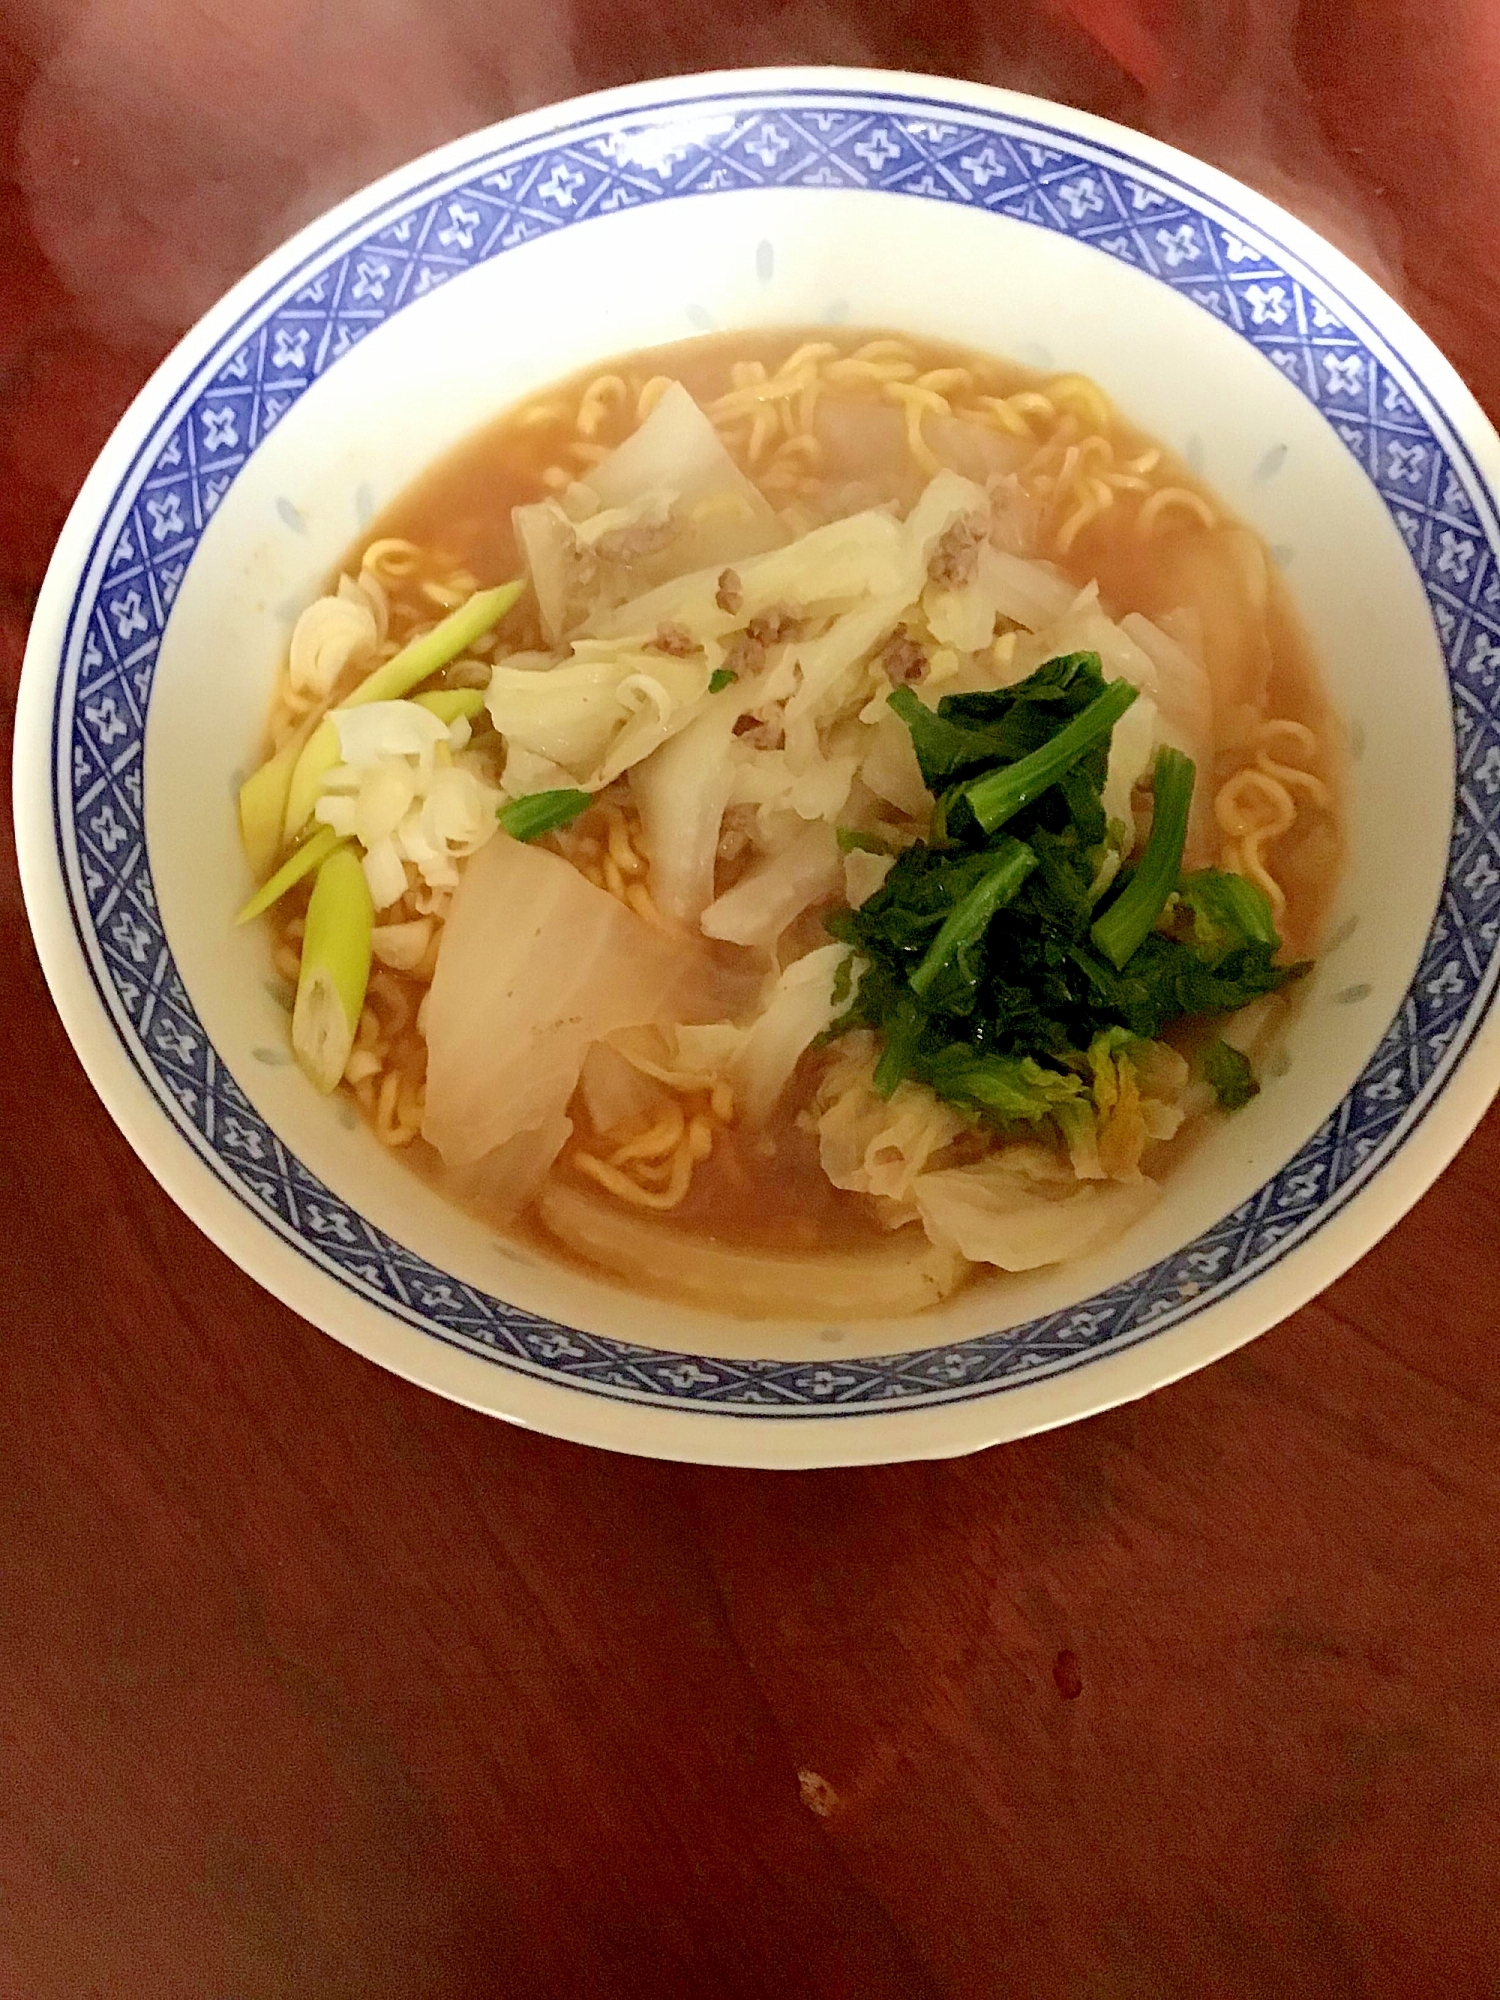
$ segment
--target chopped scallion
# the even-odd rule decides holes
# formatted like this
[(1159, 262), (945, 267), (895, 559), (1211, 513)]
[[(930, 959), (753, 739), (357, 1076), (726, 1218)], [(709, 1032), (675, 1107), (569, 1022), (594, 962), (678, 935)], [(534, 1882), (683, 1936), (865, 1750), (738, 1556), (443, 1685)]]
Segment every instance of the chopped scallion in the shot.
[(556, 789), (535, 793), (512, 800), (499, 809), (497, 816), (500, 827), (518, 841), (530, 841), (567, 826), (594, 803), (593, 795), (584, 790)]

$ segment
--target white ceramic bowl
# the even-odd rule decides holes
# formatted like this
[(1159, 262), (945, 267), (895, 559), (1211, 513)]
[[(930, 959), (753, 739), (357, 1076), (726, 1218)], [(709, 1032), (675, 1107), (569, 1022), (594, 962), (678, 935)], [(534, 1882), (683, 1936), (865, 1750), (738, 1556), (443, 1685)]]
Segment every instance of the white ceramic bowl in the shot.
[[(548, 109), (468, 137), (390, 176), (313, 224), (240, 283), (179, 346), (135, 401), (89, 477), (58, 545), (31, 629), (16, 732), (16, 813), (28, 907), (55, 1000), (99, 1094), (156, 1176), (212, 1239), (286, 1303), (367, 1356), (450, 1397), (556, 1434), (664, 1457), (793, 1467), (955, 1453), (1068, 1420), (1149, 1390), (1221, 1355), (1298, 1307), (1386, 1231), (1452, 1157), (1500, 1081), (1500, 1041), (1491, 1012), (1500, 936), (1500, 544), (1492, 498), (1500, 445), (1451, 368), (1395, 305), (1333, 249), (1266, 200), (1167, 147), (1064, 108), (969, 85), (881, 73), (789, 69), (644, 85)], [(1250, 1108), (1218, 1129), (1137, 1232), (1088, 1264), (977, 1286), (918, 1321), (750, 1325), (640, 1301), (519, 1252), (444, 1205), (290, 1067), (263, 935), (229, 928), (245, 886), (232, 809), (292, 619), (372, 513), (443, 448), (526, 392), (593, 359), (715, 327), (844, 321), (940, 336), (1098, 379), (1126, 412), (1187, 457), (1283, 563), (1353, 745), (1348, 869), (1284, 1066)]]

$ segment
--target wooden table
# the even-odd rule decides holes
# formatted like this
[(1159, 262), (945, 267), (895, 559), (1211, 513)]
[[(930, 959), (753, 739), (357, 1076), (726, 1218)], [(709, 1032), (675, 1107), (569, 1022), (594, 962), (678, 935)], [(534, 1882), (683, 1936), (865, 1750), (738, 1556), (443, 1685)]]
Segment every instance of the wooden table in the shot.
[[(1412, 1218), (1322, 1300), (1236, 1357), (1139, 1405), (965, 1462), (807, 1476), (733, 1474), (641, 1464), (524, 1435), (393, 1381), (279, 1308), (201, 1239), (137, 1163), (87, 1088), (51, 1008), (28, 940), (8, 837), (0, 879), (5, 1332), (0, 1375), (0, 1993), (7, 2000), (491, 2000), (491, 1996), (1041, 1996), (1053, 2000), (1225, 2000), (1495, 1993), (1500, 1622), (1493, 1545), (1500, 1494), (1500, 1370), (1494, 1342), (1499, 1121), (1494, 1116)], [(221, 6), (10, 11), (0, 54), (8, 159), (0, 249), (0, 648), (11, 703), (29, 605), (65, 504), (113, 419), (176, 323), (325, 188), (301, 180), (282, 96), (236, 141), (229, 116), (276, 70), (299, 117), (326, 84), (319, 160), (342, 186), (426, 140), (571, 83), (533, 8), (507, 38), (458, 6), (427, 16), (465, 86), (438, 87), (432, 33), (359, 37), (338, 70), (322, 33)], [(1500, 407), (1494, 159), (1432, 81), (1462, 9), (1418, 18), (1354, 7), (1381, 44), (1382, 71), (1362, 71), (1318, 7), (1298, 29), (1328, 147), (1403, 237), (1412, 303)], [(716, 42), (689, 10), (626, 0), (575, 25), (572, 59), (586, 84), (735, 57), (860, 55), (1002, 75), (1016, 65), (1102, 108), (1145, 116), (1142, 92), (1076, 36), (1016, 25), (1002, 61), (967, 12), (936, 42), (910, 17), (798, 12)], [(1093, 0), (1101, 29), (1170, 107), (1192, 96), (1127, 5)], [(1381, 110), (1391, 73), (1425, 80), (1394, 119)], [(361, 138), (356, 102), (407, 122)]]

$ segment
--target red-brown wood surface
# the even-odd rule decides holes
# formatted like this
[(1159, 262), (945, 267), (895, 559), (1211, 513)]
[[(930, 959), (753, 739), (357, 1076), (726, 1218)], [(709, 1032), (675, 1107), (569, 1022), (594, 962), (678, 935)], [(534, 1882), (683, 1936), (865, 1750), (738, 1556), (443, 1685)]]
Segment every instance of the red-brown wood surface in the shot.
[[(6, 2000), (412, 2000), (551, 1995), (1041, 1996), (1053, 2000), (1232, 2000), (1495, 1993), (1500, 1627), (1493, 1549), (1500, 1485), (1495, 1116), (1410, 1219), (1324, 1298), (1241, 1354), (1137, 1406), (961, 1463), (787, 1477), (652, 1466), (520, 1434), (389, 1379), (281, 1309), (207, 1244), (156, 1188), (90, 1094), (51, 1007), (29, 942), (8, 834), (0, 871), (4, 1338), (0, 1348), (0, 1995)], [(1301, 124), (1255, 128), (1303, 183), (1333, 188), (1493, 410), (1500, 406), (1493, 9), (1484, 3), (1225, 6), (1249, 70), (1214, 70), (1216, 12), (1151, 0), (1076, 0), (1127, 76), (1070, 25), (1015, 9), (767, 5), (719, 21), (679, 0), (485, 10), (453, 0), (334, 12), (254, 1), (10, 6), (0, 28), (0, 659), (11, 705), (29, 607), (66, 502), (122, 405), (173, 331), (291, 220), (422, 143), (560, 90), (729, 60), (870, 59), (1035, 83), (1215, 145), (1215, 101), (1246, 151), (1244, 76), (1273, 76)]]

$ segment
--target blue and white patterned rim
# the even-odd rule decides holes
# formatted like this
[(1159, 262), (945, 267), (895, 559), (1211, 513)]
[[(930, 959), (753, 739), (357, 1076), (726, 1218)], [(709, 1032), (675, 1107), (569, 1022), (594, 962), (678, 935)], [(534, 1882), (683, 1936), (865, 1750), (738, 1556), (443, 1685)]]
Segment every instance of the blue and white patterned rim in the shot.
[[(818, 1415), (929, 1407), (1033, 1382), (1126, 1348), (1234, 1293), (1324, 1226), (1411, 1136), (1488, 1014), (1500, 961), (1500, 576), (1490, 495), (1466, 449), (1338, 293), (1258, 228), (1164, 172), (1032, 118), (990, 114), (901, 91), (784, 88), (666, 95), (660, 103), (559, 126), (405, 192), (362, 221), (356, 241), (318, 252), (240, 318), (100, 512), (114, 538), (98, 579), (74, 601), (54, 714), (55, 835), (74, 926), (101, 1000), (136, 1072), (218, 1181), (318, 1268), (412, 1327), (511, 1370), (614, 1399), (728, 1415)], [(437, 285), (528, 240), (628, 206), (765, 187), (873, 189), (996, 212), (1072, 238), (1150, 274), (1251, 342), (1321, 411), (1380, 492), (1420, 572), (1447, 665), (1460, 761), (1447, 878), (1416, 976), (1376, 1053), (1348, 1096), (1291, 1163), (1231, 1215), (1174, 1256), (1086, 1303), (1010, 1330), (919, 1352), (819, 1365), (682, 1356), (560, 1327), (459, 1283), (371, 1226), (292, 1155), (254, 1110), (211, 1046), (175, 967), (158, 912), (144, 836), (141, 749), (155, 661), (174, 597), (205, 525), (239, 470), (287, 409), (367, 332)]]

